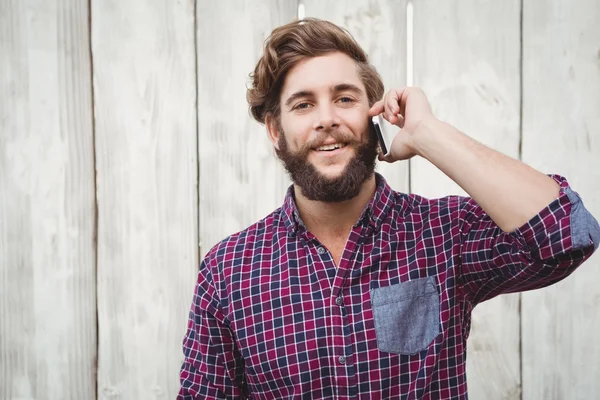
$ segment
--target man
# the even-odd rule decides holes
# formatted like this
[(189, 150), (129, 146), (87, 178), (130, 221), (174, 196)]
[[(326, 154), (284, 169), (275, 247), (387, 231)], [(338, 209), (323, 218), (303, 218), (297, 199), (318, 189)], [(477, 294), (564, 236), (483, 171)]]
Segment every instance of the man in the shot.
[[(179, 399), (232, 398), (293, 399), (466, 399), (466, 345), (472, 307), (499, 294), (543, 287), (563, 279), (592, 254), (600, 241), (600, 227), (562, 176), (548, 176), (484, 146), (434, 117), (425, 94), (417, 88), (392, 89), (384, 95), (381, 79), (350, 35), (331, 23), (308, 18), (273, 30), (254, 72), (248, 96), (252, 116), (265, 125), (276, 152), (293, 180), (282, 207), (248, 228), (221, 241), (206, 256), (201, 264), (186, 336)], [(395, 138), (388, 154), (378, 159), (391, 163), (418, 155), (429, 160), (464, 189), (471, 197), (452, 196), (433, 200), (392, 191), (381, 175), (374, 173), (378, 144), (368, 128), (368, 116), (380, 115), (402, 129)]]

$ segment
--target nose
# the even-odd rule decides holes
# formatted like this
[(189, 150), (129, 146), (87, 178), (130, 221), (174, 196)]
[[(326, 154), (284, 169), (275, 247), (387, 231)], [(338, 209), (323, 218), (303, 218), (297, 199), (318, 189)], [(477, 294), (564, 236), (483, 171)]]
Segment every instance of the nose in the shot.
[(314, 129), (318, 131), (326, 131), (340, 127), (340, 121), (334, 106), (329, 104), (320, 107), (317, 118), (314, 125)]

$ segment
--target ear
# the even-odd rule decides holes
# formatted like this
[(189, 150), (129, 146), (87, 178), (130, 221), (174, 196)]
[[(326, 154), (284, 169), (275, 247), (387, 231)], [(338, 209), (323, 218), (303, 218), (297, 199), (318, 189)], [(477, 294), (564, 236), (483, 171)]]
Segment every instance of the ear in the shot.
[(279, 139), (280, 133), (278, 129), (278, 125), (276, 119), (270, 112), (265, 118), (265, 124), (269, 138), (276, 149), (279, 150)]

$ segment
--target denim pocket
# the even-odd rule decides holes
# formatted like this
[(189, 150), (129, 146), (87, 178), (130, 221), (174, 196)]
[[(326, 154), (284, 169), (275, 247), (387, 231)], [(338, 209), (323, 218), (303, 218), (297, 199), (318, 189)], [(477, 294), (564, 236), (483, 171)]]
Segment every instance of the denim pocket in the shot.
[(439, 321), (440, 317), (439, 312), (440, 308), (439, 297), (433, 276), (375, 289), (371, 289), (371, 303), (374, 316), (374, 321), (379, 351), (401, 354), (414, 354), (427, 348), (440, 332)]

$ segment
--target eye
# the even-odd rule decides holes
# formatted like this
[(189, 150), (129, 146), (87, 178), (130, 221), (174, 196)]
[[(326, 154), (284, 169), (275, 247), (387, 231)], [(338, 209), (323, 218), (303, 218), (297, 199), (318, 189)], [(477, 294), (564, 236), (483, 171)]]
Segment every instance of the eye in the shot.
[(344, 103), (349, 103), (354, 102), (354, 99), (350, 97), (344, 96), (346, 97), (342, 97), (337, 101)]
[(308, 108), (310, 105), (310, 104), (306, 102), (302, 102), (293, 107), (293, 110), (297, 110), (296, 109), (300, 110)]

